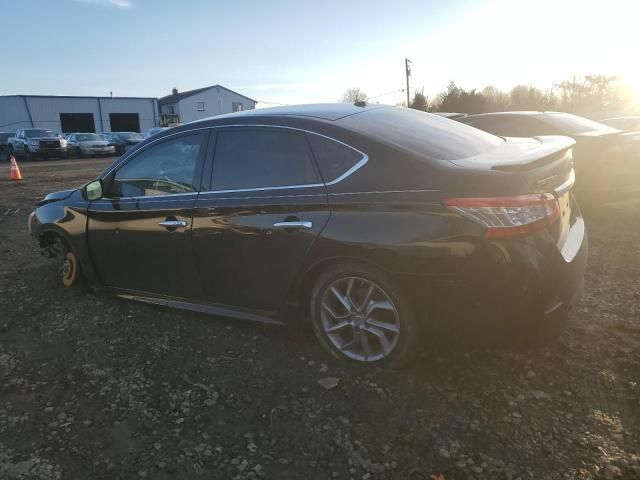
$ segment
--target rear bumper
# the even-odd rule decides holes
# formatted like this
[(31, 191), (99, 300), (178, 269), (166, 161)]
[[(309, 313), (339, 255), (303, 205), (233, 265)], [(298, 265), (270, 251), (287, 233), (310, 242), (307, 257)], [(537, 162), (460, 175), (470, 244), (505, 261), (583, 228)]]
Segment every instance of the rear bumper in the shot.
[(588, 235), (578, 208), (574, 201), (574, 217), (561, 249), (547, 230), (523, 239), (503, 241), (476, 240), (472, 254), (460, 262), (452, 260), (454, 267), (450, 276), (431, 276), (404, 278), (407, 289), (412, 289), (416, 302), (424, 312), (423, 318), (438, 331), (442, 329), (473, 338), (487, 334), (521, 332), (525, 327), (547, 322), (563, 323), (572, 308), (582, 293), (588, 254)]

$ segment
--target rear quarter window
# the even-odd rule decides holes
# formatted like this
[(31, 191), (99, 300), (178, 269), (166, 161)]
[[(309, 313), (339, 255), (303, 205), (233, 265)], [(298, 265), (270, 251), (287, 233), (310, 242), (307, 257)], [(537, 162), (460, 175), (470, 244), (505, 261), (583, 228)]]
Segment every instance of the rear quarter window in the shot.
[(492, 150), (504, 142), (498, 137), (461, 123), (438, 116), (415, 110), (404, 108), (389, 107), (370, 110), (341, 119), (337, 122), (347, 128), (367, 136), (373, 137), (388, 144), (426, 156), (430, 158), (442, 160), (454, 160), (478, 155)]
[(364, 154), (346, 145), (334, 140), (314, 134), (308, 134), (307, 137), (322, 177), (326, 183), (332, 182), (346, 173), (364, 158)]

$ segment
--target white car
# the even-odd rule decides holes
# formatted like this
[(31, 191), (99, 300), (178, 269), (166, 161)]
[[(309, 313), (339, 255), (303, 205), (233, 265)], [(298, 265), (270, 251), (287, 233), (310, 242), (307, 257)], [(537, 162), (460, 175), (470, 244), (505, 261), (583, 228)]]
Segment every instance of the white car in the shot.
[(115, 155), (115, 147), (109, 144), (109, 142), (104, 135), (92, 133), (72, 133), (67, 138), (68, 151), (76, 154), (81, 157), (84, 156), (109, 155)]
[(627, 117), (617, 117), (600, 120), (600, 123), (607, 125), (620, 130), (640, 130), (640, 116), (631, 116)]

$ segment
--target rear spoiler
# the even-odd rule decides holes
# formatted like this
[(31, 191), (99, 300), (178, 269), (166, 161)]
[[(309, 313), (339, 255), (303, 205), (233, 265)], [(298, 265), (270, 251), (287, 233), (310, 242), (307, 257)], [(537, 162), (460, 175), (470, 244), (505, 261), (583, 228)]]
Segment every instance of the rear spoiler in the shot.
[(494, 170), (509, 171), (518, 171), (529, 170), (554, 161), (562, 159), (575, 144), (575, 140), (569, 137), (561, 136), (540, 136), (529, 138), (506, 138), (504, 143), (491, 151), (477, 156), (452, 161), (455, 165), (463, 167), (482, 167)]

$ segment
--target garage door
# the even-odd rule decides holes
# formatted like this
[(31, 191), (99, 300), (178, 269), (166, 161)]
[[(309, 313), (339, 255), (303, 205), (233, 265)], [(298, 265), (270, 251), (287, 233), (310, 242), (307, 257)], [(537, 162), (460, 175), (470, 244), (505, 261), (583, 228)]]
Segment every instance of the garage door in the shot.
[(94, 117), (93, 113), (60, 113), (60, 120), (62, 132), (65, 133), (81, 132), (86, 133), (95, 133)]
[(140, 132), (140, 121), (138, 113), (110, 113), (109, 115), (111, 131), (114, 132)]

